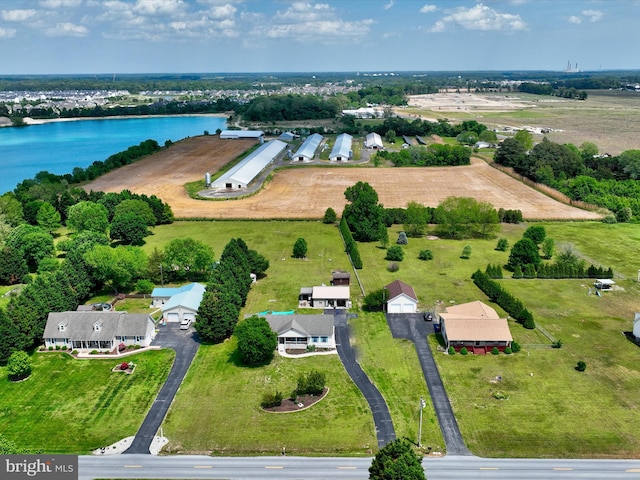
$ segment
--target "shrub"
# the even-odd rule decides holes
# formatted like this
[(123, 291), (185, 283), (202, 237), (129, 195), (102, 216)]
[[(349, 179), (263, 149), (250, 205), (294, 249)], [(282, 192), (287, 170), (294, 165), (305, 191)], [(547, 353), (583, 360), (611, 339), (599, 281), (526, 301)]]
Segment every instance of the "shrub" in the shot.
[(283, 398), (283, 394), (279, 391), (276, 390), (274, 393), (267, 393), (263, 394), (261, 404), (262, 408), (270, 408), (280, 406), (282, 402)]
[(459, 352), (462, 355), (467, 355), (468, 353), (468, 351), (466, 347), (462, 347)]
[(431, 260), (433, 259), (433, 255), (432, 251), (427, 249), (428, 250), (420, 250), (418, 258), (421, 260)]
[(499, 355), (500, 352), (498, 348), (494, 346), (491, 351), (492, 354), (495, 355)]
[(314, 395), (319, 395), (323, 392), (325, 385), (325, 378), (324, 374), (315, 370), (313, 370), (306, 375), (301, 375), (298, 379), (297, 387), (295, 391), (296, 395), (303, 395), (307, 394)]
[(396, 243), (399, 245), (407, 245), (408, 243), (408, 241), (406, 233), (402, 231), (402, 232), (399, 233), (398, 238)]
[(472, 247), (468, 244), (463, 247), (463, 248), (460, 258), (465, 259), (469, 259), (472, 251)]
[(126, 349), (126, 345), (124, 343), (120, 343), (118, 346), (118, 351), (122, 351)]
[(521, 349), (521, 347), (519, 343), (515, 341), (512, 341), (511, 345), (511, 349), (513, 353), (516, 353), (520, 351)]
[(119, 367), (121, 371), (122, 369), (123, 371), (129, 369), (129, 363), (125, 362), (122, 362)]
[(78, 351), (76, 350), (74, 350), (70, 353), (73, 355), (77, 355), (78, 353)]
[(397, 261), (402, 261), (404, 256), (404, 253), (401, 246), (395, 245), (396, 246), (391, 246), (387, 251), (386, 257), (385, 258), (386, 260)]
[(585, 362), (583, 361), (579, 361), (578, 360), (577, 365), (575, 368), (576, 370), (582, 372), (586, 370), (587, 366)]
[(58, 345), (56, 345), (55, 348), (55, 350), (60, 350), (60, 346)]
[(552, 348), (561, 348), (563, 344), (562, 340), (561, 339), (557, 339), (552, 345)]
[(390, 262), (387, 266), (387, 270), (390, 272), (395, 272), (399, 271), (400, 266), (399, 265), (397, 262)]
[(153, 291), (154, 287), (154, 283), (147, 279), (139, 279), (135, 286), (135, 289), (138, 293), (143, 294), (149, 294)]
[(495, 250), (500, 251), (507, 251), (509, 247), (508, 240), (505, 238), (500, 238), (497, 243)]
[(91, 353), (90, 354), (94, 355), (99, 353), (98, 352), (97, 350), (93, 350), (89, 352)]
[(506, 347), (504, 350), (504, 353), (508, 355), (510, 355), (512, 353), (512, 349), (510, 347)]
[(378, 311), (382, 311), (385, 303), (386, 291), (383, 289), (379, 289), (374, 291), (373, 291), (366, 295), (363, 301), (363, 310), (370, 312)]
[(616, 217), (612, 214), (607, 214), (602, 220), (603, 223), (608, 224), (613, 224), (617, 223), (617, 221)]
[(7, 364), (7, 372), (11, 380), (21, 380), (26, 378), (30, 375), (32, 370), (31, 361), (28, 354), (23, 351), (14, 351), (8, 359)]
[(455, 355), (456, 352), (454, 347), (450, 346), (447, 351), (449, 355)]
[(53, 349), (53, 346), (49, 346), (48, 349), (50, 351), (54, 350)]
[(330, 207), (326, 209), (323, 219), (323, 223), (328, 224), (335, 223), (337, 220), (337, 215), (334, 209)]

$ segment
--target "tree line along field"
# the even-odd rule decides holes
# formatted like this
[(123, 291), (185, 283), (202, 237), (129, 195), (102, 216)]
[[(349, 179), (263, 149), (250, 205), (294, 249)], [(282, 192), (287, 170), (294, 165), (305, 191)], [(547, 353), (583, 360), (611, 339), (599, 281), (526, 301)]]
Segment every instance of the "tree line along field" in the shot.
[[(551, 341), (537, 330), (529, 331), (510, 321), (512, 335), (524, 348), (514, 356), (449, 356), (436, 352), (436, 359), (464, 437), (470, 449), (477, 455), (515, 457), (639, 457), (640, 441), (633, 406), (640, 401), (640, 373), (636, 365), (638, 349), (620, 333), (631, 328), (638, 292), (634, 264), (640, 264), (637, 251), (621, 256), (638, 238), (631, 224), (542, 223), (559, 248), (569, 242), (589, 261), (612, 267), (623, 290), (588, 296), (589, 280), (500, 280), (505, 289), (523, 301), (535, 316), (536, 322), (565, 345), (559, 349), (551, 349)], [(291, 453), (364, 453), (374, 442), (369, 410), (360, 394), (348, 388), (350, 383), (336, 357), (312, 359), (307, 367), (288, 359), (279, 359), (269, 366), (249, 370), (237, 365), (232, 340), (221, 345), (202, 347), (164, 425), (172, 452), (243, 452), (278, 453), (284, 441)], [(157, 228), (148, 249), (181, 234), (209, 238), (217, 254), (228, 239), (237, 235), (268, 258), (271, 264), (266, 277), (253, 286), (244, 313), (295, 308), (299, 287), (327, 281), (332, 267), (348, 269), (336, 227), (313, 222), (182, 222)], [(505, 264), (509, 252), (494, 251), (496, 240), (450, 240), (410, 239), (397, 274), (386, 271), (385, 251), (375, 243), (359, 244), (364, 267), (359, 273), (367, 293), (399, 278), (414, 286), (422, 309), (438, 307), (486, 298), (470, 280), (471, 273), (489, 263)], [(392, 339), (382, 314), (357, 311), (358, 318), (351, 321), (353, 341), (359, 351), (359, 361), (387, 400), (398, 436), (417, 437), (417, 401), (422, 394), (429, 400), (413, 346), (406, 341)], [(290, 415), (291, 430), (258, 409), (263, 390), (276, 386), (288, 392), (291, 377), (312, 366), (326, 370), (330, 389), (334, 380), (339, 387), (316, 408)], [(322, 418), (330, 422), (340, 401), (343, 394), (355, 428), (332, 437), (331, 446), (318, 440), (315, 422)], [(430, 402), (424, 412), (423, 444), (441, 452), (444, 447)], [(307, 261), (290, 258), (296, 237), (303, 236), (309, 245)], [(527, 225), (503, 225), (501, 234), (512, 245), (520, 238)], [(419, 250), (432, 249), (433, 261), (417, 260)], [(459, 259), (464, 244), (471, 244), (472, 252), (468, 260)], [(578, 359), (587, 362), (587, 371), (579, 374), (574, 368)], [(401, 227), (393, 227), (388, 235), (393, 243)], [(508, 397), (500, 401), (492, 396), (498, 389)], [(600, 247), (603, 241), (618, 246), (611, 251)], [(357, 302), (362, 299), (354, 285), (351, 297)], [(312, 419), (315, 428), (295, 428)], [(257, 424), (261, 433), (243, 435)], [(202, 378), (216, 378), (210, 384), (203, 389)], [(432, 348), (437, 352), (437, 340), (431, 339)]]

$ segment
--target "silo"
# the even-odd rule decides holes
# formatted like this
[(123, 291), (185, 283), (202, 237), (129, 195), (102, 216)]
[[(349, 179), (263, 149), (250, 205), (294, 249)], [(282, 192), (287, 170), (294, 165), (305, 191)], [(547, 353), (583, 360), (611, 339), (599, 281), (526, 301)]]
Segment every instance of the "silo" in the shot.
[(211, 174), (208, 172), (206, 172), (205, 175), (205, 184), (208, 189), (211, 185)]

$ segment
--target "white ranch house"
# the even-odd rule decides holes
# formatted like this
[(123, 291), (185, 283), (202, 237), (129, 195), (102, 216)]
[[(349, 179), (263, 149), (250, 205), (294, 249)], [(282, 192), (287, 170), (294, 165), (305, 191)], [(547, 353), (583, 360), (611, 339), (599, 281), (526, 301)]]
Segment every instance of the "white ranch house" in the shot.
[(299, 308), (315, 308), (319, 309), (340, 308), (351, 308), (350, 293), (350, 288), (348, 285), (332, 286), (321, 285), (323, 286), (305, 287), (301, 288), (299, 298)]
[(83, 350), (112, 351), (122, 343), (128, 346), (137, 345), (144, 347), (149, 346), (155, 335), (155, 325), (152, 318), (146, 314), (130, 314), (123, 312), (86, 311), (72, 311), (67, 312), (51, 312), (48, 317), (43, 336), (46, 348), (53, 347), (59, 347), (74, 350)]

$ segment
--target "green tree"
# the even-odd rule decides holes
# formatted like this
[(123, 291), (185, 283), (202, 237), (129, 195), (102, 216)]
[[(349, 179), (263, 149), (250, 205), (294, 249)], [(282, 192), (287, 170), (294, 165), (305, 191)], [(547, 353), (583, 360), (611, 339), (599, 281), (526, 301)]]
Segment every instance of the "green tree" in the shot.
[(15, 198), (15, 194), (8, 192), (1, 196), (0, 197), (0, 215), (3, 215), (6, 222), (10, 225), (14, 227), (24, 222), (23, 207), (19, 200)]
[(38, 211), (36, 219), (39, 226), (49, 233), (61, 226), (61, 217), (60, 213), (56, 210), (54, 206), (47, 202), (43, 202)]
[(115, 241), (119, 241), (123, 244), (130, 245), (141, 245), (145, 237), (151, 234), (147, 227), (146, 221), (139, 214), (132, 212), (125, 212), (121, 213), (117, 213), (112, 220), (109, 232), (110, 238)]
[(478, 134), (472, 131), (464, 131), (456, 136), (456, 140), (461, 144), (466, 145), (474, 145), (478, 140)]
[(88, 201), (82, 201), (68, 208), (67, 226), (75, 232), (89, 231), (101, 233), (106, 233), (109, 226), (108, 217), (108, 212), (105, 206), (103, 205)]
[(16, 351), (10, 355), (7, 364), (7, 372), (11, 380), (15, 381), (25, 379), (31, 374), (32, 368), (31, 361), (28, 354), (23, 351)]
[(389, 143), (394, 143), (396, 139), (396, 134), (395, 130), (390, 129), (389, 131), (388, 129), (384, 136), (385, 141)]
[(481, 141), (494, 144), (497, 143), (497, 135), (494, 131), (487, 129), (486, 129), (479, 134), (478, 139)]
[(640, 150), (628, 150), (621, 153), (618, 157), (618, 162), (623, 171), (629, 179), (636, 180), (640, 179)]
[(379, 240), (380, 235), (383, 224), (384, 207), (378, 203), (378, 194), (368, 183), (360, 181), (345, 190), (345, 197), (350, 203), (345, 206), (343, 216), (352, 232), (355, 240), (366, 242)]
[(519, 266), (522, 268), (528, 264), (539, 265), (541, 261), (536, 244), (530, 238), (524, 238), (513, 244), (507, 264), (512, 271)]
[(9, 247), (5, 247), (0, 250), (0, 284), (5, 285), (11, 285), (22, 282), (24, 278), (28, 273), (28, 267), (21, 250), (16, 248)]
[(317, 370), (313, 370), (305, 375), (301, 375), (298, 377), (297, 386), (295, 393), (298, 395), (320, 395), (323, 393), (325, 385), (325, 375)]
[(96, 280), (112, 287), (116, 293), (121, 290), (131, 286), (139, 279), (145, 276), (147, 268), (147, 258), (143, 250), (138, 247), (128, 246), (119, 246), (115, 248), (102, 245), (96, 245), (84, 255), (87, 264), (91, 267), (94, 276)]
[(424, 235), (428, 221), (430, 216), (426, 207), (416, 202), (412, 201), (407, 204), (406, 211), (406, 219), (404, 225), (404, 230), (409, 237), (419, 237)]
[(499, 164), (508, 167), (516, 168), (524, 163), (526, 156), (526, 151), (522, 144), (514, 138), (508, 138), (502, 141), (495, 154), (494, 160)]
[(533, 135), (526, 130), (518, 130), (513, 138), (519, 143), (521, 144), (525, 151), (530, 151), (533, 147)]
[(40, 261), (45, 258), (53, 256), (54, 252), (54, 244), (52, 236), (39, 227), (26, 224), (21, 224), (12, 230), (7, 240), (6, 245), (21, 252), (27, 263), (30, 269), (35, 271)]
[(436, 209), (435, 216), (438, 222), (436, 229), (436, 234), (443, 237), (457, 239), (461, 239), (477, 237), (482, 238), (489, 238), (494, 235), (498, 228), (499, 224), (499, 219), (498, 214), (494, 207), (488, 202), (479, 202), (473, 198), (461, 197), (449, 197), (439, 204)]
[(294, 244), (293, 249), (293, 257), (296, 258), (305, 258), (307, 253), (307, 243), (304, 238), (298, 238)]
[(432, 260), (433, 258), (433, 254), (431, 250), (427, 249), (423, 250), (420, 250), (418, 258), (421, 260)]
[(117, 204), (114, 211), (113, 218), (126, 213), (134, 213), (141, 217), (146, 226), (155, 226), (157, 222), (156, 216), (148, 203), (140, 199), (126, 199)]
[(544, 241), (546, 237), (546, 231), (544, 226), (535, 225), (527, 228), (523, 235), (524, 238), (528, 238), (532, 240), (536, 245), (540, 245)]
[(254, 315), (238, 323), (235, 328), (234, 333), (237, 339), (237, 346), (242, 362), (247, 365), (254, 366), (269, 364), (274, 357), (274, 353), (278, 342), (276, 333), (272, 331), (267, 321), (263, 318)]
[(497, 243), (495, 250), (500, 251), (506, 251), (509, 247), (508, 240), (505, 238), (500, 238)]
[(547, 236), (542, 243), (541, 249), (545, 259), (550, 259), (553, 257), (555, 250), (555, 243), (554, 239), (548, 237)]
[(388, 294), (385, 289), (379, 289), (374, 291), (373, 291), (366, 295), (363, 302), (363, 309), (368, 312), (383, 311), (386, 301), (386, 297)]
[(326, 209), (323, 219), (323, 223), (327, 224), (331, 224), (336, 222), (337, 220), (337, 215), (334, 209), (330, 207)]
[(369, 480), (426, 480), (420, 457), (414, 451), (410, 443), (403, 439), (397, 439), (390, 442), (380, 450), (375, 456), (369, 469)]
[(471, 245), (468, 244), (463, 247), (463, 249), (460, 258), (465, 259), (466, 259), (470, 258), (472, 250), (472, 249)]
[(169, 281), (197, 280), (205, 278), (211, 272), (214, 262), (214, 253), (210, 246), (189, 237), (172, 239), (165, 247), (162, 261), (164, 278)]

